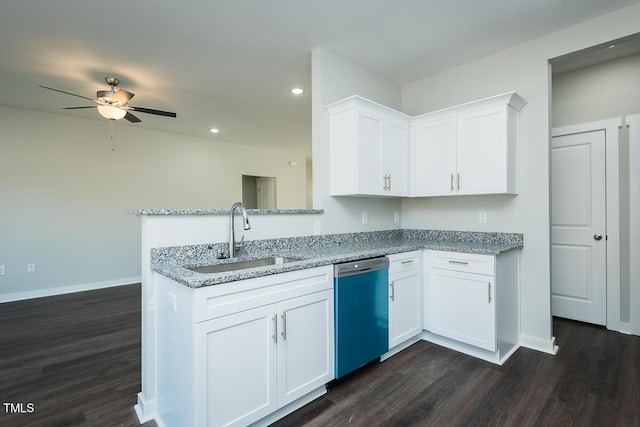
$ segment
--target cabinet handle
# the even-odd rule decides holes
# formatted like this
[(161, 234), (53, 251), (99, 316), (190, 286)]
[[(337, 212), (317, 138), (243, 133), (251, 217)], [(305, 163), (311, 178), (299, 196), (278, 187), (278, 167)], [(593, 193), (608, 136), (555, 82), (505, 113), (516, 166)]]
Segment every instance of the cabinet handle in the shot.
[(286, 325), (286, 312), (285, 312), (281, 315), (282, 321), (282, 331), (281, 333), (284, 340), (286, 340), (286, 332), (287, 334)]
[(492, 283), (488, 282), (488, 303), (491, 303), (492, 299), (491, 298), (491, 284)]
[(412, 260), (406, 260), (401, 262), (401, 264), (405, 265), (406, 264), (410, 264), (414, 262), (413, 258)]
[(389, 174), (385, 174), (383, 177), (384, 182), (383, 186), (383, 190), (388, 191), (392, 190), (391, 189), (391, 175)]
[(452, 260), (448, 260), (448, 262), (452, 264), (467, 265), (469, 264), (469, 262), (461, 261)]
[(390, 284), (391, 289), (391, 293), (390, 297), (391, 301), (395, 301), (395, 281), (392, 281)]
[(450, 178), (450, 190), (453, 191), (454, 189), (454, 177), (453, 173), (451, 173)]
[(459, 191), (461, 187), (460, 181), (461, 183), (460, 174), (461, 173), (457, 173), (457, 190)]
[(274, 323), (274, 333), (272, 336), (273, 339), (276, 344), (277, 342), (277, 315), (274, 315), (272, 319)]

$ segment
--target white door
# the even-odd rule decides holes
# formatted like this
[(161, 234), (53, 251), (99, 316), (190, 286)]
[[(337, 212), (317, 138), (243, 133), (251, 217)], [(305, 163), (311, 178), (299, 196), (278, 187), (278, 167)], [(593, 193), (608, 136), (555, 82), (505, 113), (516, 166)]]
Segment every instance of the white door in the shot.
[(458, 116), (457, 157), (457, 169), (456, 184), (457, 194), (484, 194), (499, 193), (505, 191), (507, 154), (506, 149), (506, 111), (504, 107), (494, 107)]
[(276, 209), (276, 178), (266, 177), (256, 177), (257, 209)]
[(417, 335), (422, 331), (421, 304), (421, 290), (420, 269), (412, 269), (412, 270), (390, 274), (389, 295), (389, 347), (390, 349)]
[(400, 122), (394, 122), (390, 120), (386, 127), (386, 132), (385, 151), (382, 159), (383, 165), (381, 169), (388, 174), (388, 179), (387, 184), (389, 188), (387, 194), (395, 196), (408, 196), (408, 124)]
[(430, 268), (429, 273), (431, 308), (431, 332), (491, 351), (496, 351), (495, 295), (494, 276), (490, 276), (435, 268)]
[(334, 379), (333, 320), (333, 289), (316, 293), (278, 303), (278, 406), (282, 407)]
[(551, 258), (552, 268), (552, 315), (606, 326), (606, 213), (605, 130), (589, 132), (552, 137), (552, 146), (551, 209), (552, 215)]
[(426, 196), (450, 195), (455, 193), (456, 155), (456, 117), (418, 124), (412, 129), (414, 136), (412, 143), (411, 162), (413, 170), (411, 196)]
[(277, 410), (277, 393), (276, 308), (274, 304), (226, 316), (200, 323), (195, 326), (195, 359), (196, 417), (196, 426), (244, 426), (256, 421)]
[(381, 161), (383, 150), (383, 121), (380, 115), (373, 114), (366, 110), (362, 109), (358, 114), (357, 134), (358, 144), (357, 177), (357, 190), (358, 194), (362, 194), (379, 195), (384, 194), (383, 186), (384, 182), (383, 174), (381, 170)]

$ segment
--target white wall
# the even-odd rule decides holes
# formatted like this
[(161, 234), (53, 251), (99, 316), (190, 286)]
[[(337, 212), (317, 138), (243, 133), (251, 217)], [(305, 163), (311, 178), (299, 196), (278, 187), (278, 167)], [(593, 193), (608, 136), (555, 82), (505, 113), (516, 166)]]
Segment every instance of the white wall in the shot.
[[(300, 155), (140, 129), (128, 123), (115, 123), (113, 141), (109, 122), (74, 118), (0, 106), (0, 265), (6, 265), (6, 274), (0, 277), (0, 301), (57, 293), (67, 290), (131, 283), (140, 279), (140, 222), (133, 216), (125, 214), (125, 209), (146, 208), (229, 208), (233, 202), (241, 199), (241, 174), (275, 176), (278, 182), (278, 205), (282, 208), (301, 208), (306, 206), (306, 160)], [(36, 262), (36, 273), (26, 273), (26, 267), (29, 262)], [(288, 160), (296, 160), (298, 167), (289, 167)]]
[[(400, 228), (400, 223), (394, 223), (394, 212), (400, 212), (400, 201), (396, 198), (378, 198), (330, 197), (329, 192), (330, 187), (329, 162), (329, 116), (324, 106), (352, 95), (356, 94), (396, 109), (400, 108), (400, 87), (394, 83), (347, 59), (320, 46), (312, 52), (312, 143), (314, 167), (313, 174), (313, 186), (314, 208), (321, 208), (325, 210), (322, 220), (322, 229), (324, 233), (351, 232)], [(369, 224), (361, 224), (361, 211), (368, 211)]]
[[(553, 127), (564, 126), (613, 118), (624, 118), (629, 115), (640, 114), (640, 58), (640, 54), (634, 55), (554, 76), (552, 84), (552, 117)], [(630, 317), (630, 266), (629, 249), (630, 245), (629, 178), (629, 143), (628, 132), (625, 125), (620, 131), (619, 159), (620, 177), (620, 292), (620, 321), (628, 324)]]
[[(640, 5), (634, 5), (509, 49), (402, 86), (402, 111), (411, 114), (418, 114), (512, 90), (516, 90), (529, 103), (521, 110), (519, 150), (519, 195), (512, 196), (406, 199), (402, 202), (403, 228), (421, 227), (485, 231), (522, 232), (525, 237), (525, 246), (521, 254), (521, 332), (526, 345), (551, 350), (552, 340), (552, 328), (550, 312), (549, 187), (550, 85), (549, 59), (640, 31)], [(480, 210), (487, 211), (488, 224), (477, 224), (477, 215)]]

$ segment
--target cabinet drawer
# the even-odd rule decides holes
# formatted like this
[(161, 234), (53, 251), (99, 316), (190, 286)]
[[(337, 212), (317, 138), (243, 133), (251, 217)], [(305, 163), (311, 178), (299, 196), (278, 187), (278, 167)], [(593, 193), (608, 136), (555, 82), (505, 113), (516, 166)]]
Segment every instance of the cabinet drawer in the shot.
[(326, 290), (333, 290), (333, 265), (319, 267), (254, 278), (199, 288), (195, 290), (194, 301), (194, 322), (197, 323), (280, 301)]
[(429, 267), (434, 268), (438, 268), (456, 271), (495, 276), (495, 259), (494, 255), (475, 254), (452, 252), (430, 250), (428, 256)]
[(401, 253), (388, 255), (389, 263), (389, 270), (390, 274), (400, 272), (417, 268), (421, 268), (421, 251), (412, 251)]

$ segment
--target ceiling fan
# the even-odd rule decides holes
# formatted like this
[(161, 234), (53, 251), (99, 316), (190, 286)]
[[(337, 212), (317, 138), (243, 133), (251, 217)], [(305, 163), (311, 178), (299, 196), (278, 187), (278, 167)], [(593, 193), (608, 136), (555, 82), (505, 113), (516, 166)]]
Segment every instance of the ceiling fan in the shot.
[(176, 113), (154, 109), (132, 106), (128, 104), (129, 100), (136, 95), (123, 89), (116, 89), (120, 82), (117, 78), (111, 77), (105, 77), (105, 81), (110, 86), (110, 90), (105, 90), (97, 91), (96, 98), (94, 99), (65, 91), (41, 85), (39, 87), (74, 96), (88, 100), (93, 102), (98, 105), (89, 106), (65, 107), (62, 109), (81, 109), (96, 108), (100, 115), (111, 120), (118, 120), (123, 118), (132, 123), (140, 122), (142, 121), (130, 112), (136, 112), (171, 117), (176, 117)]

